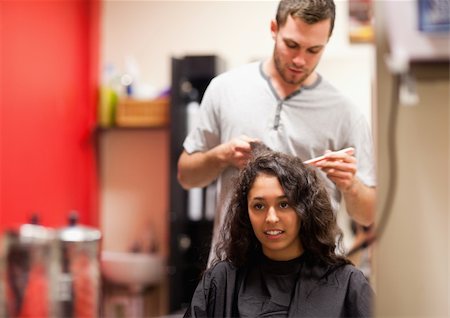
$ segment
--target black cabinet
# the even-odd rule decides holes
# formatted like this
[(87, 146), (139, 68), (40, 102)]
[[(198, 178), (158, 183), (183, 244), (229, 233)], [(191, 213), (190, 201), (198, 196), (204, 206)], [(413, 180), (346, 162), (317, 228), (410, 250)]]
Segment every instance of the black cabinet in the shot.
[[(177, 180), (177, 161), (183, 150), (183, 142), (188, 132), (188, 117), (187, 105), (191, 102), (200, 102), (206, 89), (212, 78), (223, 70), (221, 60), (216, 56), (186, 56), (181, 58), (172, 58), (171, 91), (170, 98), (171, 102), (170, 111), (171, 122), (170, 129), (170, 200), (169, 204), (170, 218), (170, 249), (169, 266), (170, 294), (169, 308), (171, 312), (179, 311), (188, 305), (190, 301), (195, 288), (207, 263), (211, 240), (213, 221), (204, 217), (194, 220), (190, 219), (188, 215), (188, 192), (181, 188)], [(204, 210), (199, 213), (205, 215)]]

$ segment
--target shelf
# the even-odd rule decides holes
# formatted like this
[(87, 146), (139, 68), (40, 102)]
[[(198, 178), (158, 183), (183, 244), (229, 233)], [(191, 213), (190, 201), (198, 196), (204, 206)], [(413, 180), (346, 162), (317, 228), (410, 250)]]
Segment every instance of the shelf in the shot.
[(169, 107), (170, 101), (168, 97), (156, 98), (158, 99), (148, 100), (122, 99), (118, 102), (115, 120), (116, 126), (121, 127), (167, 127), (169, 122)]
[(162, 126), (116, 126), (102, 127), (100, 126), (96, 127), (96, 132), (103, 133), (103, 132), (124, 131), (144, 131), (161, 130), (165, 130), (169, 128), (169, 124)]

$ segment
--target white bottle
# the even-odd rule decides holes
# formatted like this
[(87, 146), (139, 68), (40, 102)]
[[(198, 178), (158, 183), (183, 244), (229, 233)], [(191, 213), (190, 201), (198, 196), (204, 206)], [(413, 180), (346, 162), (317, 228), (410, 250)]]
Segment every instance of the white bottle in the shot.
[[(193, 221), (198, 221), (202, 219), (203, 209), (203, 188), (193, 188), (188, 191), (188, 218)], [(188, 134), (196, 126), (198, 118), (200, 106), (197, 101), (193, 100), (187, 106), (187, 128)]]

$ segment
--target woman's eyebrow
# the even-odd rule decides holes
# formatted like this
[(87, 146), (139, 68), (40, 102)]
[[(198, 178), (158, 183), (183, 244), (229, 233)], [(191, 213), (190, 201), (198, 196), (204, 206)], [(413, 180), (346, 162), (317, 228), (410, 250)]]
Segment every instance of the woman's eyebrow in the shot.
[[(249, 200), (265, 200), (265, 197), (261, 196), (257, 196), (253, 197), (250, 197)], [(278, 196), (277, 199), (281, 200), (282, 199), (287, 199), (287, 196), (285, 195), (280, 195), (282, 196)]]

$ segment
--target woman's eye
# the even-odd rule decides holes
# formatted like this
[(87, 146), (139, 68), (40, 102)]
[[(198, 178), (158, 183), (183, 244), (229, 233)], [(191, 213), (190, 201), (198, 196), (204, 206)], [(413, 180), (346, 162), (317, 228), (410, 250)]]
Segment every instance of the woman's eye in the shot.
[(289, 203), (287, 202), (280, 202), (280, 207), (284, 209), (285, 209), (289, 207)]
[(254, 209), (259, 210), (263, 209), (264, 207), (264, 205), (260, 203), (257, 203), (253, 205)]

